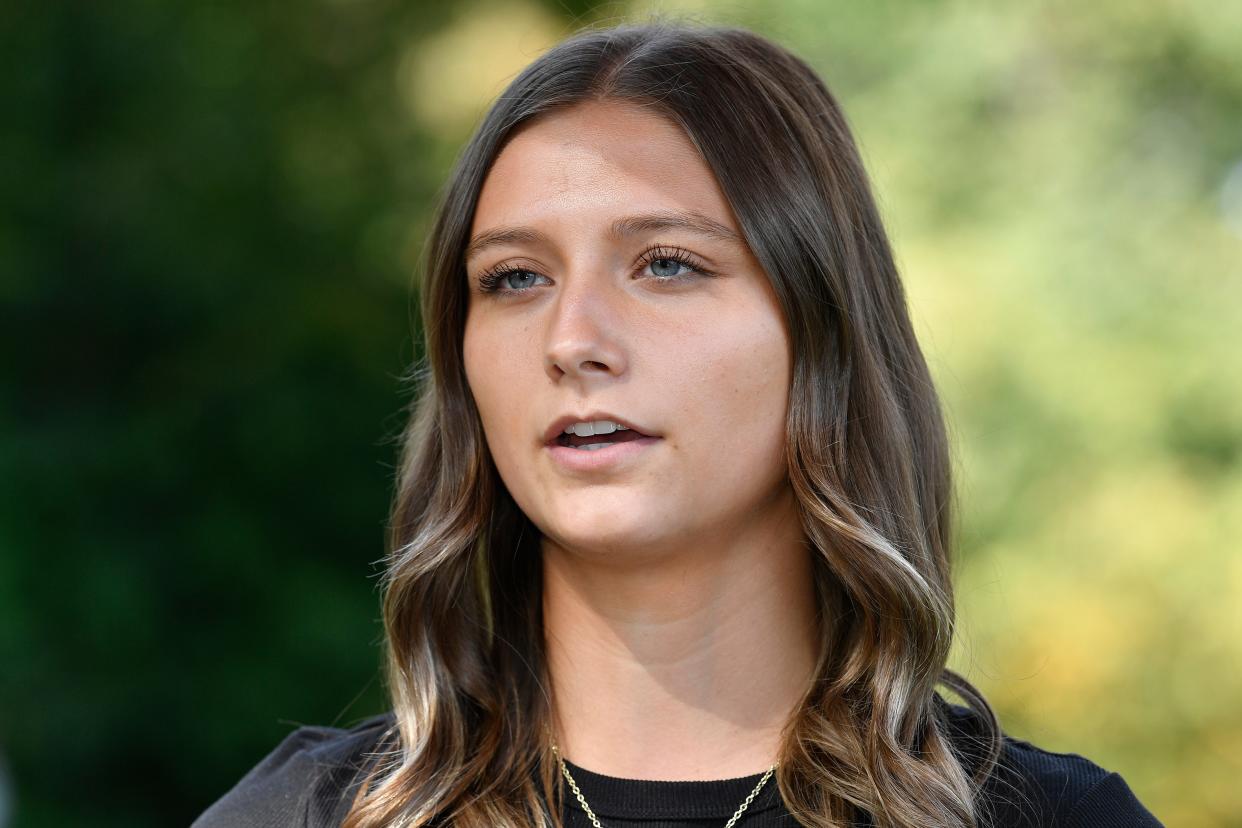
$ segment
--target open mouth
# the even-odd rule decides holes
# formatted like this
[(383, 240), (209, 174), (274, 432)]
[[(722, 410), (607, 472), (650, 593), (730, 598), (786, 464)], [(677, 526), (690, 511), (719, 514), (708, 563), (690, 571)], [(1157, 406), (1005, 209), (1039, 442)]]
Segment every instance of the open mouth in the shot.
[(579, 436), (575, 434), (561, 434), (555, 441), (556, 445), (589, 451), (602, 449), (617, 444), (641, 439), (647, 436), (632, 429), (618, 430), (611, 433), (588, 436)]

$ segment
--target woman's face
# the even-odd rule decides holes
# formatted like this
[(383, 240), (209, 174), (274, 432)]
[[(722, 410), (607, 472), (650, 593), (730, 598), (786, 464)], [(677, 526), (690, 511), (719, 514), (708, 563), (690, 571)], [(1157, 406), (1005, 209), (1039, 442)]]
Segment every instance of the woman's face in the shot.
[[(642, 108), (615, 102), (594, 102), (544, 116), (524, 126), (497, 157), (480, 193), (465, 264), (470, 294), (463, 342), (466, 374), (498, 472), (515, 501), (551, 544), (569, 552), (601, 557), (616, 565), (666, 551), (721, 549), (789, 506), (783, 444), (792, 355), (781, 312), (767, 276), (742, 240), (737, 222), (710, 168), (677, 125)], [(595, 451), (546, 442), (565, 416), (572, 422), (612, 419), (633, 425), (631, 431), (574, 440), (583, 445), (642, 435)]]

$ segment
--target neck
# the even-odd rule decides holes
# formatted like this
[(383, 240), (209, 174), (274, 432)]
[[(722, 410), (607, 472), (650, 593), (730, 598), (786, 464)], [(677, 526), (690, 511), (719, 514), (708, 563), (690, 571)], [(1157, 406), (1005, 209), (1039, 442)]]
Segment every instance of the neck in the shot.
[(777, 760), (784, 725), (805, 692), (819, 653), (811, 551), (792, 511), (787, 511), (771, 525), (731, 526), (726, 536), (705, 538), (674, 553), (641, 555), (641, 564), (619, 565), (616, 560), (637, 556), (588, 554), (562, 548), (543, 539), (543, 614), (557, 741), (562, 757), (597, 773), (626, 778), (664, 780), (706, 780), (747, 776), (764, 771)]

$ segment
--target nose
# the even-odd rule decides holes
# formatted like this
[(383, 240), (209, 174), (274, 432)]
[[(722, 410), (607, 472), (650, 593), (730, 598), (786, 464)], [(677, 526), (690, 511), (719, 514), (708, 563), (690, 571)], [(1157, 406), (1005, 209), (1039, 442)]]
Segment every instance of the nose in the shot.
[(549, 308), (545, 333), (545, 370), (555, 382), (585, 382), (619, 376), (626, 370), (626, 360), (622, 342), (625, 321), (621, 291), (609, 285), (607, 279), (583, 275), (562, 280), (563, 287)]

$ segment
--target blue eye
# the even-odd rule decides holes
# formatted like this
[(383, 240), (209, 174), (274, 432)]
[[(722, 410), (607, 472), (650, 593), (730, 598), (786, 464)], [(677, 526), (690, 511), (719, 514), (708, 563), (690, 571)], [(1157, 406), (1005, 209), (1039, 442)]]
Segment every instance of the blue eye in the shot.
[[(513, 271), (506, 275), (506, 278), (512, 278), (516, 274), (523, 274), (523, 276), (537, 276), (529, 271)], [(511, 286), (514, 284), (510, 281), (509, 284)]]
[[(480, 277), (479, 288), (481, 292), (523, 292), (524, 287), (529, 287), (529, 283), (523, 287), (514, 287), (514, 277), (522, 276), (519, 281), (525, 282), (527, 277), (538, 277), (533, 271), (519, 268), (500, 268), (484, 274)], [(501, 288), (502, 281), (507, 285), (506, 289)]]
[[(689, 266), (679, 260), (671, 258), (658, 258), (652, 260), (649, 266), (652, 268), (652, 272), (662, 279), (671, 279), (679, 277), (676, 271), (683, 267), (688, 268)], [(661, 273), (659, 269), (670, 269), (675, 272), (667, 273)]]
[[(702, 276), (711, 276), (716, 275), (707, 269), (693, 254), (679, 247), (656, 246), (644, 252), (640, 258), (640, 263), (651, 268), (658, 282), (670, 283), (688, 281), (695, 275)], [(679, 268), (682, 272), (678, 273)]]

